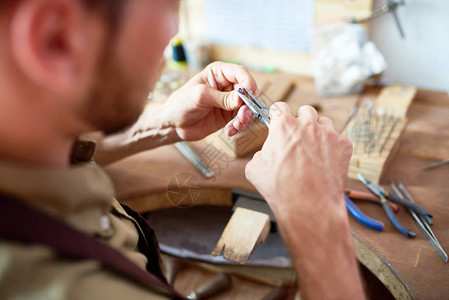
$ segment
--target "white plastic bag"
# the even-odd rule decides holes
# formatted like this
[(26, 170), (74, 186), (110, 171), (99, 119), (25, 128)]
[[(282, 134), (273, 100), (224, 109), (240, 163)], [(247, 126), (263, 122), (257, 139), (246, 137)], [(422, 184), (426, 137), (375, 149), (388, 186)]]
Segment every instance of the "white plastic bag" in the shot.
[(317, 92), (324, 95), (335, 95), (360, 92), (363, 88), (365, 81), (371, 76), (383, 72), (387, 67), (386, 61), (373, 42), (369, 41), (366, 34), (365, 29), (361, 24), (337, 23), (315, 29), (312, 48), (313, 64), (313, 71)]

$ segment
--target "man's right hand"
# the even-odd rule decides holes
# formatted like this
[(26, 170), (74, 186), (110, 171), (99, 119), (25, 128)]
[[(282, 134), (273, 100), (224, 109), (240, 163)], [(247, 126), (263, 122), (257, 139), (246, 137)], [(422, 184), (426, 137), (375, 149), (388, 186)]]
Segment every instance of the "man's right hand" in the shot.
[[(343, 192), (350, 158), (352, 154), (352, 145), (348, 139), (340, 135), (335, 131), (331, 120), (325, 117), (318, 117), (317, 112), (310, 106), (303, 106), (299, 108), (297, 116), (293, 117), (287, 104), (280, 102), (273, 105), (270, 110), (271, 116), (271, 126), (268, 137), (261, 151), (257, 152), (246, 168), (246, 176), (266, 199), (275, 213), (281, 216), (292, 211), (309, 218), (313, 215), (320, 215), (317, 211), (335, 210), (335, 208), (344, 209)], [(325, 203), (324, 198), (333, 198), (332, 203)]]
[(304, 299), (364, 299), (363, 291), (357, 265), (344, 199), (344, 186), (347, 176), (349, 161), (352, 154), (352, 145), (348, 139), (340, 135), (334, 130), (332, 121), (324, 117), (318, 117), (317, 112), (310, 106), (301, 106), (296, 117), (292, 116), (288, 105), (284, 103), (275, 103), (271, 109), (271, 124), (268, 137), (261, 151), (257, 152), (246, 168), (246, 177), (258, 190), (266, 200), (275, 214), (278, 227), (288, 248), (300, 282), (300, 290)]

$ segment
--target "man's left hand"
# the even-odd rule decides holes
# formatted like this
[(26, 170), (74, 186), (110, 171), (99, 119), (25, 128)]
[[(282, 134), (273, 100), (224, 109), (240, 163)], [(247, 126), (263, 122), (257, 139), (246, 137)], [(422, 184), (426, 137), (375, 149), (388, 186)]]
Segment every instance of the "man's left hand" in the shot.
[(226, 133), (231, 136), (244, 129), (254, 120), (254, 116), (235, 91), (239, 87), (243, 87), (257, 94), (257, 86), (254, 79), (246, 68), (231, 64), (217, 62), (209, 65), (201, 72), (195, 76), (182, 87), (173, 93), (163, 105), (149, 104), (136, 123), (126, 131), (106, 137), (93, 134), (87, 137), (95, 139), (98, 143), (96, 154), (96, 161), (104, 165), (136, 153), (181, 140), (192, 141), (201, 139), (225, 126)]
[(177, 134), (181, 140), (199, 140), (216, 131), (226, 125), (225, 129), (228, 135), (231, 136), (244, 129), (254, 120), (254, 116), (246, 105), (242, 106), (243, 102), (235, 91), (236, 87), (243, 87), (257, 94), (257, 86), (255, 81), (247, 69), (241, 66), (218, 62), (209, 65), (200, 73), (195, 76), (182, 87), (171, 95), (165, 104), (164, 115), (163, 119), (175, 128)]

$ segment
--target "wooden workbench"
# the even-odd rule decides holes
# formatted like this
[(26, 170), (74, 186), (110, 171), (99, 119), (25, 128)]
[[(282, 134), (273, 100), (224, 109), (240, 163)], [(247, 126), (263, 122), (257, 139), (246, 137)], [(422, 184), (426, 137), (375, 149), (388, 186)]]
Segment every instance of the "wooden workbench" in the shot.
[[(385, 187), (390, 180), (400, 179), (410, 191), (416, 202), (434, 214), (433, 230), (445, 250), (449, 251), (449, 166), (429, 171), (422, 171), (423, 167), (433, 162), (449, 158), (449, 96), (443, 93), (420, 90), (415, 98), (408, 113), (409, 123), (403, 136), (398, 150), (381, 181)], [(397, 216), (402, 223), (417, 234), (416, 239), (407, 239), (396, 231), (389, 223), (384, 211), (377, 205), (357, 203), (360, 209), (366, 214), (385, 223), (384, 232), (377, 232), (364, 227), (350, 217), (350, 221), (359, 262), (370, 270), (388, 289), (398, 299), (443, 299), (449, 297), (449, 265), (445, 264), (423, 236), (406, 210), (402, 208)], [(237, 188), (255, 191), (244, 175), (244, 168), (251, 156), (222, 160), (222, 165), (215, 179), (204, 180), (173, 146), (166, 146), (139, 154), (108, 166), (106, 170), (111, 176), (116, 186), (117, 196), (119, 200), (141, 211), (173, 206), (167, 195), (167, 188), (170, 182), (177, 174), (184, 173), (193, 174), (201, 187), (202, 194), (193, 205), (230, 205), (230, 188)], [(297, 88), (285, 99), (292, 107), (307, 103), (318, 105), (323, 109), (321, 113), (331, 118), (339, 130), (343, 129), (350, 109), (361, 98), (356, 96), (324, 98), (315, 94), (311, 80), (306, 78), (290, 77)], [(237, 295), (235, 290), (226, 294), (224, 299), (249, 299), (251, 288), (245, 287)], [(184, 282), (175, 286), (186, 293), (200, 283)], [(208, 144), (202, 141), (190, 144), (203, 155)], [(372, 87), (365, 90), (363, 96), (372, 97), (378, 93), (380, 88)], [(265, 290), (259, 286), (250, 284), (258, 296), (252, 299), (260, 299)], [(349, 179), (348, 186), (353, 188), (364, 189), (361, 183)], [(198, 280), (198, 276), (189, 276)]]
[[(398, 151), (385, 173), (381, 181), (386, 187), (390, 181), (400, 179), (409, 190), (415, 201), (433, 213), (435, 223), (432, 228), (444, 249), (449, 252), (449, 166), (423, 172), (424, 167), (433, 162), (449, 158), (449, 99), (447, 94), (420, 90), (417, 94), (408, 114), (409, 123), (400, 144)], [(449, 295), (449, 265), (444, 263), (422, 234), (406, 210), (402, 209), (397, 215), (400, 222), (417, 234), (416, 239), (408, 239), (400, 235), (396, 231), (389, 223), (384, 213), (374, 205), (358, 204), (360, 209), (370, 216), (382, 221), (386, 224), (384, 232), (380, 233), (367, 229), (351, 218), (351, 224), (359, 261), (369, 268), (389, 289), (396, 298), (405, 299), (446, 299)], [(347, 185), (356, 188), (363, 188), (359, 182), (351, 181)]]

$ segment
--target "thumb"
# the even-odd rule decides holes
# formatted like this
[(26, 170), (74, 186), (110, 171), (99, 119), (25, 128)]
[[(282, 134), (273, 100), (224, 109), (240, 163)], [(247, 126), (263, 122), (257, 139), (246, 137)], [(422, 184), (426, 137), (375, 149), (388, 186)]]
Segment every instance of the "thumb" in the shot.
[(243, 103), (239, 96), (235, 90), (228, 92), (219, 92), (219, 96), (218, 101), (220, 106), (219, 107), (223, 109), (228, 111), (232, 111), (238, 109)]
[(284, 102), (276, 102), (271, 105), (270, 110), (270, 114), (271, 122), (272, 124), (276, 123), (280, 121), (282, 117), (288, 116), (292, 116), (290, 108), (288, 104)]
[(208, 88), (207, 87), (208, 91), (205, 96), (200, 99), (201, 104), (207, 106), (220, 108), (227, 111), (232, 111), (237, 109), (244, 103), (240, 98), (235, 90), (227, 92), (223, 92), (212, 88)]

